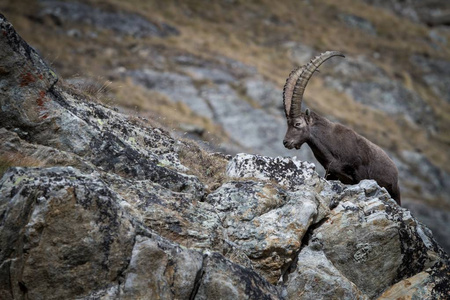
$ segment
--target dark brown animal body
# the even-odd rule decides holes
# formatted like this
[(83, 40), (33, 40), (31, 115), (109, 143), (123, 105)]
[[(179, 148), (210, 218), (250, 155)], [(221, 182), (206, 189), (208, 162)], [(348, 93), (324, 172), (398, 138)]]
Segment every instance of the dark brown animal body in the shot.
[(307, 143), (313, 152), (316, 158), (326, 170), (326, 178), (332, 180), (339, 180), (345, 184), (355, 184), (364, 179), (373, 179), (381, 186), (385, 188), (397, 203), (401, 204), (398, 182), (398, 171), (394, 163), (382, 149), (346, 126), (332, 122), (317, 114), (308, 110), (301, 112), (301, 105), (304, 91), (308, 81), (317, 68), (325, 61), (333, 56), (343, 56), (340, 52), (333, 51), (322, 53), (306, 65), (293, 71), (287, 79), (284, 89), (283, 98), (288, 127), (283, 143), (286, 148), (290, 149), (294, 148), (299, 149), (303, 143)]

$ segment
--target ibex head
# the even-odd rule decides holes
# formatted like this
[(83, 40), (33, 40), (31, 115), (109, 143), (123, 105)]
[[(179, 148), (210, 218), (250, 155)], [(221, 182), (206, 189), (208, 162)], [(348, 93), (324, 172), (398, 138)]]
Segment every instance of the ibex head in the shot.
[(327, 51), (312, 59), (307, 65), (294, 69), (290, 74), (286, 81), (283, 92), (283, 101), (288, 127), (283, 143), (286, 148), (290, 149), (294, 148), (299, 149), (303, 143), (307, 141), (310, 136), (311, 116), (308, 109), (304, 112), (301, 111), (301, 106), (304, 92), (308, 81), (319, 66), (328, 59), (334, 56), (345, 56), (341, 53), (336, 51)]

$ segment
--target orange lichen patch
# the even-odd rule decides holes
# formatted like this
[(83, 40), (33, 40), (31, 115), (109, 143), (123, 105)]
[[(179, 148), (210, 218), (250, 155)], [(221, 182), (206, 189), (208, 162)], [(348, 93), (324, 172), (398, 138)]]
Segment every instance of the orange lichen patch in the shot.
[(22, 87), (26, 86), (36, 81), (36, 79), (30, 72), (26, 72), (28, 73), (22, 74), (20, 84), (21, 88)]
[(46, 92), (44, 91), (40, 91), (39, 93), (39, 97), (36, 101), (37, 105), (41, 107), (43, 106), (46, 101), (45, 100), (45, 96)]
[(49, 101), (46, 97), (46, 91), (41, 91), (39, 92), (39, 96), (36, 100), (36, 104), (38, 105), (37, 111), (38, 110), (40, 114), (42, 119), (44, 119), (48, 118), (48, 115), (46, 113), (46, 109), (44, 108), (44, 104), (48, 101)]

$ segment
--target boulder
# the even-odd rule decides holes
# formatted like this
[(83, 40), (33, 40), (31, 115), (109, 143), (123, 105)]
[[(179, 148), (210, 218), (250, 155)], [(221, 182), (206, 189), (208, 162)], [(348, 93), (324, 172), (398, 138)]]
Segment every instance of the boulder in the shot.
[[(294, 158), (239, 154), (231, 158), (218, 154), (210, 154), (138, 119), (132, 119), (106, 106), (90, 100), (82, 93), (58, 81), (56, 75), (16, 33), (10, 23), (0, 15), (0, 27), (3, 33), (0, 38), (1, 101), (0, 120), (0, 176), (0, 299), (308, 299), (314, 298), (370, 299), (378, 297), (420, 297), (426, 299), (445, 299), (450, 295), (449, 258), (433, 238), (431, 231), (390, 198), (386, 190), (370, 179), (349, 187), (335, 181), (326, 181), (316, 173), (313, 165)], [(183, 160), (182, 151), (189, 151), (202, 159)], [(220, 169), (219, 160), (229, 163)], [(221, 86), (226, 93), (230, 87)]]

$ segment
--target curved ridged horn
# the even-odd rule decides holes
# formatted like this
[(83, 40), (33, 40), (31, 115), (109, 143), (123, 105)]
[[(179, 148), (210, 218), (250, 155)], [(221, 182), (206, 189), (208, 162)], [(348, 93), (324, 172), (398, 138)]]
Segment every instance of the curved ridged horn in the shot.
[(301, 74), (304, 70), (306, 66), (301, 66), (303, 67), (298, 67), (292, 71), (291, 72), (288, 77), (284, 86), (283, 91), (283, 102), (285, 113), (287, 118), (289, 117), (289, 113), (291, 106), (291, 102), (294, 89), (296, 83)]
[[(291, 73), (286, 82), (284, 90), (284, 96), (285, 112), (287, 117), (294, 118), (299, 116), (301, 112), (301, 106), (305, 89), (308, 82), (311, 77), (318, 67), (324, 62), (330, 58), (334, 56), (338, 56), (345, 57), (341, 52), (335, 51), (329, 51), (322, 53), (314, 58), (305, 66), (296, 69)], [(289, 110), (287, 108), (287, 103), (291, 104)], [(290, 99), (286, 98), (290, 95)]]

